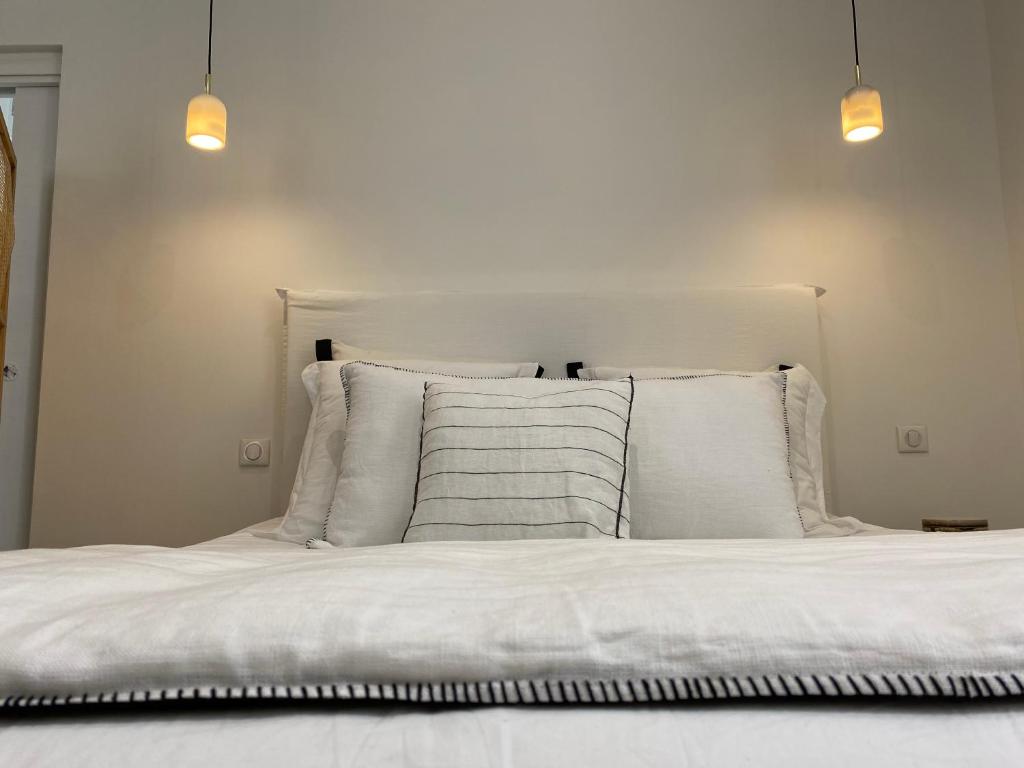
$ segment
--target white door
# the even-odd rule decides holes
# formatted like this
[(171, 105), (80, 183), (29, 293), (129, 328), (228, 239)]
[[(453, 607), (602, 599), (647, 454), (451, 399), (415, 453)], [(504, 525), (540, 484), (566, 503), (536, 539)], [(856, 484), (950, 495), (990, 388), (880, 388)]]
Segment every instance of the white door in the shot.
[(57, 127), (59, 88), (54, 85), (33, 85), (0, 91), (0, 96), (13, 94), (13, 144), (18, 161), (15, 206), (15, 244), (12, 257), (9, 293), (9, 319), (5, 357), (6, 373), (0, 429), (0, 550), (24, 547), (28, 545), (39, 395), (39, 390)]

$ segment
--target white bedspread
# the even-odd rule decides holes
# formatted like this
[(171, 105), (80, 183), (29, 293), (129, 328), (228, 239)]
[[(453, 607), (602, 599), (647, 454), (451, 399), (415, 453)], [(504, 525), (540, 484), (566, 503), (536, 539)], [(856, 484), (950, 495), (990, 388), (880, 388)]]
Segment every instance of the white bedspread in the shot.
[(409, 544), (352, 550), (311, 550), (207, 545), (182, 550), (111, 546), (59, 551), (29, 550), (0, 555), (0, 703), (15, 707), (171, 698), (327, 698), (479, 703), (584, 702), (640, 703), (701, 698), (896, 696), (1018, 697), (1024, 693), (1024, 531), (788, 541), (549, 541)]

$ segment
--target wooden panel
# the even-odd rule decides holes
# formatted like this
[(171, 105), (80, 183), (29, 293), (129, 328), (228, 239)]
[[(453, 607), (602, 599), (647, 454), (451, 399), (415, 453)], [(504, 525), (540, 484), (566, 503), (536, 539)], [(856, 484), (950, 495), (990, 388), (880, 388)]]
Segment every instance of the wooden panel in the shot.
[[(14, 200), (16, 169), (16, 160), (11, 140), (4, 121), (0, 116), (0, 368), (4, 359), (7, 324), (9, 281), (14, 240)], [(2, 416), (3, 377), (0, 376), (0, 418)]]
[(922, 518), (922, 530), (926, 532), (961, 532), (984, 531), (989, 530), (989, 520), (982, 518)]

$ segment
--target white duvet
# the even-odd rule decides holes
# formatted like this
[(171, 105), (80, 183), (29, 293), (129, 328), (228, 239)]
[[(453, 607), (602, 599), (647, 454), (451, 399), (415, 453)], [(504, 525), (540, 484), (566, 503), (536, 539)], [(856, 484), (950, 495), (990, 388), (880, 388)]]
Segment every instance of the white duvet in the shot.
[(647, 702), (701, 698), (896, 695), (900, 696), (1015, 697), (1024, 693), (1024, 531), (808, 540), (679, 541), (543, 541), (409, 544), (348, 550), (250, 549), (211, 546), (180, 550), (118, 546), (23, 551), (0, 555), (0, 704), (11, 707), (184, 698), (379, 698), (405, 701), (534, 702)]

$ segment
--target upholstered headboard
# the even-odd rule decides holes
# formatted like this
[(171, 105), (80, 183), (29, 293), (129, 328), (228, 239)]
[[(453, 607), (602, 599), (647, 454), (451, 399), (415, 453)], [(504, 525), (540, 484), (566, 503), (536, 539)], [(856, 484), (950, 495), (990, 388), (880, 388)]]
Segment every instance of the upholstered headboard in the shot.
[(326, 337), (404, 357), (539, 361), (549, 376), (564, 376), (566, 362), (581, 361), (591, 365), (654, 365), (756, 370), (782, 363), (806, 365), (825, 386), (816, 297), (823, 292), (813, 286), (783, 286), (688, 290), (652, 293), (497, 293), (431, 292), (379, 294), (279, 289), (285, 308), (282, 415), (277, 425), (273, 500), (277, 511), (285, 510), (311, 408), (299, 377), (303, 368), (315, 359), (315, 341)]

